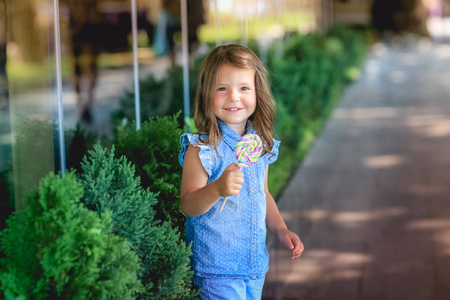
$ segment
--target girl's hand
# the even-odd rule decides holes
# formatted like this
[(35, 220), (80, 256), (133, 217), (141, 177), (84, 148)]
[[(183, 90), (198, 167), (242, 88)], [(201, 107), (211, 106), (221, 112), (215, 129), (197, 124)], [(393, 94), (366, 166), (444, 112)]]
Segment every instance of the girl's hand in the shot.
[(304, 250), (304, 246), (297, 234), (291, 231), (286, 228), (277, 233), (277, 236), (281, 244), (292, 251), (292, 259), (296, 259), (301, 256), (301, 255)]
[(237, 164), (232, 163), (225, 169), (221, 176), (217, 181), (218, 191), (220, 196), (225, 197), (230, 196), (237, 195), (242, 187), (243, 181), (243, 174)]

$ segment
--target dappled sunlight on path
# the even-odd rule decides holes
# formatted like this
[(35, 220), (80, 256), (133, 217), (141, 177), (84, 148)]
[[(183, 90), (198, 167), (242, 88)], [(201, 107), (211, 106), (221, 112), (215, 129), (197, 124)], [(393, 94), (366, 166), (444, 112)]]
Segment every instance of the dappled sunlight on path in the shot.
[(439, 300), (450, 299), (450, 200), (450, 97), (450, 45), (421, 42), (407, 47), (389, 48), (376, 44), (365, 66), (362, 78), (348, 88), (321, 135), (279, 200), (280, 210), (289, 227), (300, 235), (305, 245), (305, 251), (301, 258), (295, 261), (290, 260), (288, 251), (279, 246), (271, 235), (268, 241), (271, 257), (270, 271), (267, 276), (263, 299), (346, 300), (358, 299), (389, 300)]

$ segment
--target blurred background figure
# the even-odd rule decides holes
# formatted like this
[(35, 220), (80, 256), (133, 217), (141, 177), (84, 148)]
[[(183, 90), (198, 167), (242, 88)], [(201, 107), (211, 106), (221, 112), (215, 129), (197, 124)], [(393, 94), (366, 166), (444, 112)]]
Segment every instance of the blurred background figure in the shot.
[(442, 39), (443, 39), (448, 42), (450, 39), (450, 0), (442, 0), (442, 17), (441, 21), (442, 27)]
[[(66, 0), (69, 13), (69, 36), (72, 58), (72, 62), (74, 81), (74, 85), (77, 96), (77, 107), (80, 120), (90, 123), (92, 120), (92, 107), (94, 103), (94, 92), (98, 77), (98, 65), (99, 55), (104, 52), (113, 53), (124, 53), (130, 51), (130, 35), (132, 30), (131, 17), (131, 7), (129, 1), (119, 0), (114, 1), (94, 0)], [(137, 8), (137, 24), (139, 29), (144, 31), (150, 44), (153, 39), (153, 24), (147, 19), (148, 9), (142, 5)]]
[[(180, 0), (162, 0), (162, 8), (158, 20), (155, 39), (153, 47), (156, 55), (161, 56), (169, 55), (172, 66), (174, 66), (176, 62), (176, 44), (177, 34), (179, 33), (181, 38), (181, 7)], [(202, 0), (191, 0), (187, 2), (188, 30), (188, 37), (189, 53), (192, 55), (198, 44), (198, 29), (200, 25), (205, 24), (205, 8)]]
[[(74, 75), (74, 84), (77, 97), (77, 108), (81, 120), (91, 122), (91, 109), (93, 102), (93, 95), (98, 73), (97, 66), (97, 62), (100, 50), (102, 16), (99, 9), (97, 0), (67, 0), (69, 11), (69, 25), (72, 56), (73, 59), (72, 64)], [(85, 56), (87, 63), (83, 65), (83, 56)], [(87, 83), (82, 83), (85, 74)]]

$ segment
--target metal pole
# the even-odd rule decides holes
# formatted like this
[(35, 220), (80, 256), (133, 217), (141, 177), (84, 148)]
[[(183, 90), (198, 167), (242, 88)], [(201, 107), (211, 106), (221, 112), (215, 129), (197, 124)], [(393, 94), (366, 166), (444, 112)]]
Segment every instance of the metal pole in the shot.
[(187, 4), (186, 0), (180, 0), (181, 10), (182, 32), (182, 54), (183, 76), (184, 112), (184, 116), (185, 120), (190, 117), (190, 108), (189, 85), (189, 72), (188, 41), (188, 35), (187, 12)]
[(56, 71), (57, 102), (58, 118), (59, 141), (60, 161), (61, 174), (64, 175), (66, 167), (65, 148), (64, 125), (64, 117), (62, 97), (62, 85), (61, 62), (61, 51), (60, 32), (59, 9), (59, 0), (54, 0), (54, 25), (55, 47)]
[(222, 29), (221, 25), (220, 12), (218, 6), (218, 0), (215, 0), (214, 2), (215, 16), (215, 20), (216, 38), (216, 46), (218, 46), (223, 44), (222, 37)]
[(132, 28), (133, 50), (133, 56), (134, 78), (135, 104), (136, 118), (136, 128), (138, 131), (141, 127), (140, 99), (139, 75), (138, 53), (137, 52), (137, 17), (136, 0), (131, 0), (132, 18)]

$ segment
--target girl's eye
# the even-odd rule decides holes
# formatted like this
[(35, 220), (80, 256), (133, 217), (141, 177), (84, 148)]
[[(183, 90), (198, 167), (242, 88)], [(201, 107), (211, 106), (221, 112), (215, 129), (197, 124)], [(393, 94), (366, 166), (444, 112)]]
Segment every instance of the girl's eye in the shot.
[(248, 87), (242, 87), (241, 90), (246, 91), (250, 90), (249, 89)]
[(220, 87), (219, 86), (218, 91), (226, 91), (226, 88), (224, 87)]

